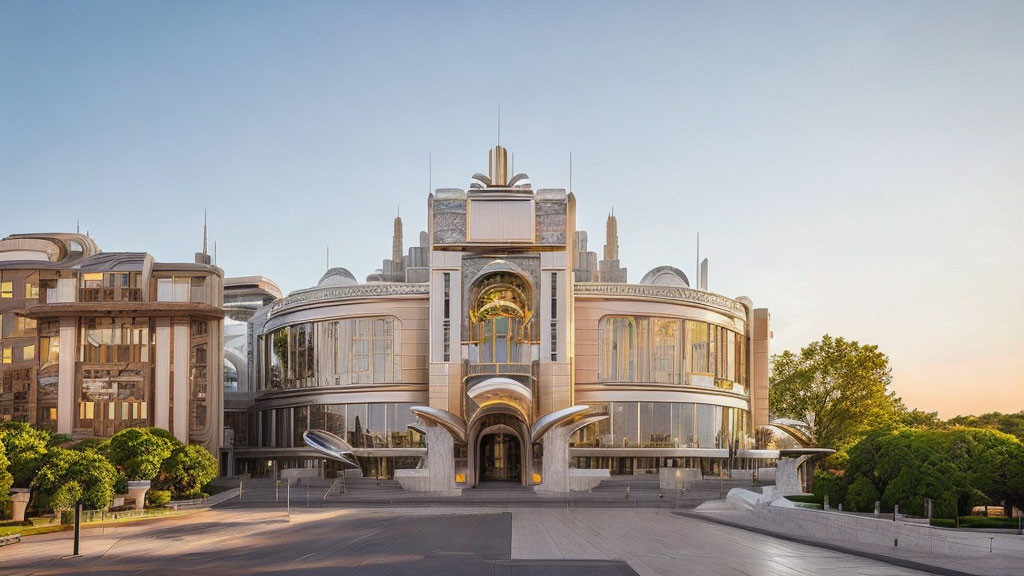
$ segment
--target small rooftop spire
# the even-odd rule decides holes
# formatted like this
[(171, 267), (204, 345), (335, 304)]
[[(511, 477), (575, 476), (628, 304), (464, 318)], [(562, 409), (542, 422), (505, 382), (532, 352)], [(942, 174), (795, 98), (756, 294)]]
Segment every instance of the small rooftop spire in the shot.
[(202, 251), (203, 255), (207, 255), (208, 251), (207, 221), (207, 211), (208, 210), (204, 209), (204, 217)]

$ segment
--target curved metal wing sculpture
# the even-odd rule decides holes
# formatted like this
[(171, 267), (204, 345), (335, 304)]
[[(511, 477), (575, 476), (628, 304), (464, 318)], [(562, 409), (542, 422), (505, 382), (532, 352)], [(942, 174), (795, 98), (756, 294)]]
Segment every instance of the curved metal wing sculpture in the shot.
[(531, 432), (532, 441), (536, 442), (552, 427), (556, 425), (562, 424), (577, 417), (580, 417), (590, 412), (591, 408), (587, 405), (576, 405), (550, 413), (539, 419), (534, 425)]
[(466, 442), (466, 424), (462, 419), (448, 411), (426, 406), (414, 406), (409, 409), (426, 423), (435, 424), (440, 426), (448, 431), (456, 441), (462, 443)]
[(343, 463), (351, 467), (360, 467), (355, 457), (353, 448), (344, 440), (340, 437), (328, 431), (317, 429), (309, 429), (303, 433), (303, 440), (308, 446), (330, 458)]

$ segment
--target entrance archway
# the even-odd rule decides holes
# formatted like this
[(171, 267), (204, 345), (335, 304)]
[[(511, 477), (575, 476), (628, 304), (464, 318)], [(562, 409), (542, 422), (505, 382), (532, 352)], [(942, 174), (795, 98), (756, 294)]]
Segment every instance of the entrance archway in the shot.
[(478, 476), (480, 483), (489, 481), (522, 483), (522, 449), (521, 442), (517, 435), (509, 432), (500, 431), (483, 434), (480, 439), (478, 466)]
[(467, 472), (469, 485), (476, 486), (482, 482), (499, 481), (515, 482), (526, 485), (530, 474), (529, 462), (532, 456), (531, 447), (524, 439), (529, 437), (529, 431), (524, 424), (516, 415), (505, 413), (490, 413), (479, 418), (469, 425), (467, 437)]

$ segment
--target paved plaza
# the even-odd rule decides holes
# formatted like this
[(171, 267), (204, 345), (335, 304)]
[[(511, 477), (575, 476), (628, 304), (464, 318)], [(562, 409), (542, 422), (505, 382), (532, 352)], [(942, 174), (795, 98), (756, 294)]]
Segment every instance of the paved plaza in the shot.
[(560, 509), (419, 509), (335, 509), (295, 510), (289, 518), (283, 510), (213, 510), (156, 522), (83, 531), (82, 556), (73, 559), (71, 532), (27, 537), (22, 543), (0, 549), (0, 573), (13, 575), (44, 574), (291, 574), (463, 574), (592, 576), (613, 575), (799, 575), (828, 574), (832, 576), (922, 574), (880, 562), (786, 541), (673, 514), (668, 510)]

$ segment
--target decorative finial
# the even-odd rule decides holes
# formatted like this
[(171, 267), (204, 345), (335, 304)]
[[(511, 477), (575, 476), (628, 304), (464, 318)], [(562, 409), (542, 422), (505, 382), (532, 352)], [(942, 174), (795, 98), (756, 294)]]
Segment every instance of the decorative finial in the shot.
[(207, 211), (208, 210), (204, 209), (204, 214), (203, 237), (203, 242), (202, 251), (203, 255), (207, 255), (208, 251), (207, 223)]

